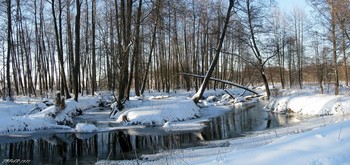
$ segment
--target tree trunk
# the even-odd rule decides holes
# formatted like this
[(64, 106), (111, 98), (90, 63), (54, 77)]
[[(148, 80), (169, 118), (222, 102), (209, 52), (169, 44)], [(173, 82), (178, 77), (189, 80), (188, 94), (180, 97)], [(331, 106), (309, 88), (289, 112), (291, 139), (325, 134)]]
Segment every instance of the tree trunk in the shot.
[(121, 0), (121, 13), (123, 32), (123, 40), (122, 53), (120, 56), (120, 61), (121, 67), (119, 83), (118, 94), (117, 105), (119, 110), (123, 109), (123, 105), (128, 82), (129, 56), (130, 47), (132, 43), (131, 42), (131, 24), (132, 18), (131, 20), (132, 10), (132, 0), (127, 0), (126, 8), (125, 6), (125, 2)]
[(74, 92), (74, 100), (77, 101), (78, 101), (79, 86), (79, 82), (80, 64), (80, 21), (81, 5), (80, 0), (76, 0), (76, 5), (77, 11), (75, 25), (75, 60), (74, 58), (75, 65), (73, 74)]
[(12, 29), (11, 22), (12, 24), (11, 15), (11, 0), (8, 0), (7, 3), (7, 19), (8, 23), (7, 30), (7, 55), (6, 68), (7, 86), (7, 96), (6, 96), (9, 101), (13, 101), (12, 96), (11, 89), (11, 85), (10, 68), (10, 60), (12, 45), (11, 41)]
[(131, 68), (130, 71), (128, 80), (127, 89), (125, 96), (126, 100), (129, 100), (130, 95), (130, 91), (133, 79), (134, 77), (135, 82), (134, 87), (135, 85), (135, 92), (136, 96), (140, 96), (139, 86), (138, 81), (138, 72), (139, 58), (140, 36), (141, 10), (142, 4), (142, 0), (139, 0), (139, 5), (138, 5), (135, 32), (135, 36), (134, 34), (135, 39), (133, 52), (130, 67)]
[[(283, 47), (282, 52), (280, 51), (279, 44), (277, 44), (277, 50), (278, 62), (279, 70), (280, 80), (282, 88), (283, 89), (285, 88), (284, 81), (284, 65), (282, 65), (282, 64), (284, 60), (283, 56), (284, 52), (284, 48)], [(284, 46), (285, 45), (281, 46), (284, 47)]]
[[(260, 74), (262, 77), (264, 84), (266, 92), (267, 98), (269, 101), (270, 97), (270, 91), (268, 82), (266, 76), (264, 66), (265, 62), (263, 62), (262, 57), (262, 56), (260, 53), (260, 51), (256, 42), (256, 38), (253, 26), (253, 22), (252, 22), (253, 17), (252, 12), (253, 12), (250, 5), (250, 0), (246, 1), (247, 10), (248, 18), (249, 29), (251, 37), (252, 43), (252, 47), (254, 54), (257, 59), (259, 63), (259, 67)], [(266, 62), (268, 60), (267, 58)]]
[(228, 25), (230, 19), (231, 13), (231, 11), (234, 5), (234, 0), (230, 0), (228, 10), (226, 15), (226, 19), (225, 21), (223, 30), (218, 44), (216, 48), (215, 56), (213, 61), (200, 87), (196, 94), (192, 97), (195, 103), (198, 103), (200, 99), (201, 99), (206, 87), (207, 87), (208, 83), (213, 72), (216, 66), (217, 62), (219, 58), (220, 53), (225, 36)]
[(60, 88), (61, 93), (65, 93), (64, 94), (66, 97), (66, 99), (71, 98), (71, 97), (68, 90), (64, 68), (63, 53), (62, 42), (62, 13), (61, 0), (59, 0), (59, 25), (57, 25), (57, 20), (55, 10), (55, 5), (54, 0), (52, 0), (51, 4), (53, 17), (54, 21), (54, 26), (56, 42), (57, 46), (58, 58), (60, 66), (60, 73), (61, 77)]
[[(12, 46), (12, 51), (11, 56), (12, 54), (11, 58), (12, 56), (12, 71), (14, 84), (13, 84), (14, 86), (16, 95), (19, 95), (18, 82), (18, 75), (16, 67), (16, 62), (15, 64), (16, 58), (16, 54), (14, 50), (15, 50), (13, 45)], [(13, 41), (10, 42), (13, 43)]]
[(346, 51), (347, 47), (346, 46), (346, 42), (345, 40), (346, 38), (344, 30), (345, 30), (345, 26), (343, 29), (342, 27), (342, 40), (343, 44), (342, 42), (343, 56), (344, 68), (345, 80), (345, 84), (347, 88), (349, 85), (348, 75), (347, 62), (347, 58)]
[(74, 83), (72, 79), (75, 79), (73, 78), (74, 74), (74, 60), (73, 45), (73, 41), (71, 25), (70, 6), (71, 1), (69, 0), (67, 0), (66, 4), (67, 12), (67, 32), (68, 48), (67, 53), (69, 61), (68, 70), (68, 75), (70, 90), (68, 91), (71, 91), (74, 86), (73, 83)]
[(156, 37), (157, 25), (158, 19), (159, 9), (157, 6), (156, 11), (156, 19), (153, 30), (152, 37), (151, 46), (148, 58), (148, 61), (146, 65), (146, 68), (144, 76), (141, 87), (141, 91), (140, 94), (142, 95), (144, 92), (145, 88), (148, 75), (150, 66), (151, 64), (153, 51), (156, 44)]
[(264, 85), (266, 92), (267, 98), (269, 101), (271, 93), (270, 92), (267, 78), (266, 77), (264, 69), (264, 66), (262, 66), (260, 70), (260, 73), (262, 77), (264, 84)]
[(339, 75), (338, 71), (337, 56), (337, 48), (336, 44), (337, 40), (336, 35), (336, 29), (335, 12), (335, 4), (334, 0), (330, 0), (329, 3), (330, 3), (331, 11), (331, 35), (332, 39), (333, 53), (333, 65), (335, 74), (335, 78), (334, 85), (335, 95), (338, 95), (339, 93)]
[[(184, 67), (182, 63), (180, 63), (183, 73), (184, 72), (190, 72), (190, 61), (186, 58), (188, 58), (188, 45), (187, 32), (186, 15), (184, 15), (183, 21), (184, 27), (183, 31), (184, 35), (184, 45), (185, 43), (184, 48), (184, 62), (183, 62), (185, 66)], [(184, 79), (185, 81), (186, 86), (186, 90), (189, 91), (191, 88), (191, 83), (190, 78), (185, 77)]]
[(140, 68), (139, 70), (140, 66), (139, 67), (141, 60), (140, 41), (141, 36), (140, 35), (141, 18), (142, 6), (143, 1), (141, 0), (139, 0), (139, 4), (137, 13), (136, 24), (135, 41), (134, 50), (133, 54), (135, 55), (135, 67), (134, 72), (135, 70), (134, 78), (135, 94), (136, 96), (140, 96), (140, 73), (139, 75)]
[(92, 72), (91, 81), (91, 93), (94, 97), (95, 87), (96, 89), (96, 49), (95, 41), (96, 33), (95, 35), (96, 17), (96, 0), (92, 0), (92, 60), (91, 58), (92, 63), (91, 72)]

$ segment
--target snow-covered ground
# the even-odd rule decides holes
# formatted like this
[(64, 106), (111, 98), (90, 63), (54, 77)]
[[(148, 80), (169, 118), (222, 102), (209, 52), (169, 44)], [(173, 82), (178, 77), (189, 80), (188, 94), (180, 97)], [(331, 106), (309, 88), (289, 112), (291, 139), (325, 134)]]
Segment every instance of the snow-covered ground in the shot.
[(125, 122), (129, 124), (137, 124), (158, 125), (162, 125), (167, 122), (180, 121), (192, 119), (200, 117), (199, 107), (191, 100), (187, 98), (171, 98), (167, 99), (161, 103), (148, 106), (141, 106), (129, 109), (117, 114), (116, 115), (117, 122)]
[(190, 148), (186, 149), (170, 150), (154, 155), (143, 155), (141, 159), (136, 162), (135, 160), (113, 161), (102, 160), (96, 163), (97, 165), (114, 164), (203, 164), (238, 164), (236, 165), (261, 164), (277, 165), (284, 164), (316, 164), (314, 165), (323, 164), (333, 165), (344, 164), (350, 164), (350, 124), (349, 115), (345, 118), (341, 117), (327, 116), (322, 119), (318, 118), (311, 119), (298, 125), (271, 130), (266, 130), (255, 133), (247, 137), (211, 142), (205, 147)]
[[(350, 164), (350, 101), (350, 97), (345, 95), (337, 96), (316, 94), (312, 92), (295, 91), (274, 99), (266, 106), (267, 110), (291, 114), (295, 113), (299, 115), (313, 115), (317, 118), (312, 118), (304, 121), (298, 124), (275, 129), (266, 130), (254, 133), (248, 137), (210, 142), (207, 147), (202, 147), (183, 149), (165, 151), (155, 155), (143, 155), (141, 160), (110, 161), (100, 160), (97, 164), (186, 164), (277, 164), (329, 164), (333, 165), (344, 164)], [(202, 105), (214, 104), (221, 103), (216, 98), (208, 97)], [(163, 127), (172, 127), (166, 123)]]
[[(131, 97), (130, 101), (126, 102), (124, 111), (114, 114), (115, 122), (124, 125), (154, 125), (161, 126), (167, 124), (168, 128), (170, 123), (178, 121), (184, 121), (198, 118), (202, 116), (206, 119), (212, 116), (222, 114), (230, 109), (226, 107), (215, 107), (212, 113), (207, 113), (206, 109), (214, 105), (220, 106), (225, 105), (229, 105), (235, 101), (240, 103), (245, 100), (244, 96), (239, 96), (243, 93), (248, 94), (241, 90), (234, 89), (229, 91), (231, 95), (236, 97), (236, 99), (230, 98), (224, 90), (212, 90), (205, 93), (206, 100), (201, 101), (202, 111), (190, 98), (194, 92), (179, 91), (167, 94), (156, 92), (152, 92), (142, 97)], [(105, 104), (102, 100), (109, 102), (112, 99), (105, 92), (98, 96), (79, 96), (79, 103), (71, 99), (66, 100), (66, 108), (56, 116), (51, 115), (57, 111), (55, 106), (49, 106), (43, 103), (46, 101), (53, 103), (52, 99), (48, 99), (24, 97), (16, 97), (14, 102), (0, 101), (0, 115), (2, 118), (0, 122), (0, 133), (7, 133), (14, 132), (56, 129), (66, 129), (67, 132), (77, 131), (81, 132), (85, 130), (86, 126), (80, 125), (82, 127), (74, 128), (67, 126), (67, 123), (74, 123), (73, 117), (89, 108), (100, 105), (100, 103)], [(187, 126), (182, 123), (177, 125), (178, 130), (194, 124), (190, 122)], [(112, 129), (101, 128), (93, 131), (104, 131)], [(41, 111), (31, 111), (37, 108), (42, 109)], [(86, 132), (91, 132), (91, 129), (86, 129)], [(110, 118), (105, 122), (111, 122)], [(85, 118), (83, 114), (81, 118)], [(110, 117), (105, 115), (105, 118)], [(176, 125), (175, 123), (171, 125)]]
[[(75, 102), (73, 99), (66, 100), (66, 107), (63, 112), (54, 117), (50, 114), (54, 113), (56, 106), (48, 106), (42, 102), (47, 101), (51, 101), (47, 99), (36, 98), (22, 97), (17, 97), (14, 102), (0, 101), (0, 114), (1, 118), (0, 123), (0, 133), (18, 132), (25, 131), (31, 131), (47, 129), (71, 129), (71, 127), (65, 125), (61, 122), (73, 122), (72, 116), (76, 113), (78, 109), (83, 110), (96, 105), (97, 100), (98, 102), (98, 97), (86, 96), (79, 98), (79, 102)], [(35, 113), (30, 114), (31, 111), (36, 108), (39, 108), (43, 110)]]
[[(313, 115), (318, 117), (309, 119), (295, 125), (288, 125), (281, 128), (264, 130), (250, 134), (247, 137), (210, 142), (204, 147), (170, 150), (154, 155), (143, 155), (141, 160), (115, 161), (100, 161), (96, 164), (132, 164), (136, 163), (149, 164), (350, 164), (350, 97), (345, 95), (337, 96), (316, 94), (312, 92), (288, 91), (283, 95), (274, 99), (266, 106), (267, 110), (283, 113), (303, 115)], [(259, 100), (240, 90), (234, 89), (229, 91), (219, 90), (211, 90), (206, 92), (203, 99), (197, 106), (191, 100), (192, 92), (179, 91), (167, 94), (154, 92), (148, 93), (141, 97), (133, 97), (126, 102), (124, 110), (115, 114), (114, 118), (103, 121), (116, 123), (115, 128), (104, 128), (90, 123), (80, 122), (75, 126), (60, 125), (62, 121), (72, 121), (77, 119), (70, 118), (79, 110), (85, 110), (93, 106), (97, 106), (101, 97), (84, 96), (79, 98), (79, 103), (71, 99), (66, 101), (67, 107), (64, 112), (54, 117), (47, 115), (55, 112), (55, 107), (42, 104), (45, 100), (25, 97), (17, 97), (15, 102), (0, 101), (0, 134), (11, 132), (33, 131), (47, 129), (63, 129), (69, 132), (95, 132), (113, 130), (127, 127), (136, 124), (141, 128), (145, 126), (154, 125), (170, 130), (199, 129), (204, 127), (203, 122), (211, 118), (232, 110), (231, 106), (240, 106), (244, 104), (253, 104)], [(104, 111), (87, 111), (77, 118), (89, 120), (97, 113), (107, 113)], [(40, 112), (29, 114), (36, 106), (45, 109)], [(103, 117), (109, 117), (109, 114), (104, 114)]]
[[(165, 95), (160, 95), (152, 94), (147, 96), (139, 97), (132, 97), (126, 104), (125, 110), (116, 113), (112, 118), (115, 118), (117, 123), (122, 123), (125, 125), (132, 125), (136, 124), (141, 125), (155, 125), (160, 126), (166, 124), (165, 126), (169, 128), (169, 123), (180, 121), (192, 120), (193, 119), (201, 118), (204, 112), (202, 110), (208, 108), (208, 107), (213, 108), (213, 114), (219, 114), (223, 112), (222, 109), (228, 109), (227, 107), (231, 106), (240, 105), (245, 102), (256, 102), (259, 98), (250, 98), (249, 92), (245, 92), (239, 89), (232, 90), (218, 90), (214, 91), (214, 90), (207, 91), (204, 95), (205, 99), (200, 101), (200, 102), (197, 106), (190, 97), (194, 94), (191, 92), (186, 92), (182, 91), (177, 93), (172, 93)], [(116, 110), (116, 104), (112, 104), (112, 109)], [(209, 116), (204, 116), (205, 118)]]
[(291, 92), (289, 95), (280, 97), (273, 100), (265, 107), (275, 112), (290, 113), (297, 113), (301, 115), (338, 115), (350, 113), (350, 96), (341, 95), (335, 96), (336, 95), (317, 94), (305, 92)]

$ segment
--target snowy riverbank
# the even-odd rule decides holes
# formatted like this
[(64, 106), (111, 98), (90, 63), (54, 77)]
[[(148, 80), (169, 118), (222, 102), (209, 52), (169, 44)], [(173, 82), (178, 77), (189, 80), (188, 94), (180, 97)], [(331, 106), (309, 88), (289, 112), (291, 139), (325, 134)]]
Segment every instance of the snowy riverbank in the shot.
[(302, 93), (297, 93), (281, 97), (273, 100), (265, 107), (275, 112), (284, 113), (296, 113), (300, 115), (339, 115), (346, 114), (350, 113), (350, 96), (338, 95), (340, 96), (322, 94)]
[[(350, 114), (350, 97), (342, 95), (341, 96), (323, 95), (307, 92), (296, 92), (272, 100), (266, 107), (275, 112), (282, 113), (288, 113), (291, 115), (313, 115), (314, 117), (306, 120), (298, 124), (293, 124), (280, 128), (267, 130), (256, 132), (246, 137), (226, 140), (209, 142), (206, 147), (202, 147), (183, 149), (165, 151), (154, 155), (143, 155), (140, 160), (111, 161), (101, 160), (95, 164), (189, 164), (268, 164), (272, 165), (276, 164), (328, 164), (332, 165), (343, 164), (350, 164)], [(208, 97), (204, 104), (208, 104), (210, 96)]]
[[(295, 124), (288, 124), (281, 128), (268, 129), (249, 133), (246, 137), (215, 141), (201, 141), (207, 145), (193, 148), (169, 150), (153, 155), (142, 155), (139, 160), (112, 161), (100, 160), (97, 164), (207, 164), (301, 164), (350, 164), (350, 158), (350, 110), (350, 96), (321, 95), (310, 92), (296, 92), (276, 98), (269, 103), (266, 107), (273, 111), (280, 113), (287, 113), (291, 115), (313, 115), (314, 117)], [(240, 90), (216, 90), (210, 90), (205, 93), (205, 97), (197, 107), (190, 99), (194, 92), (179, 91), (167, 94), (154, 92), (141, 97), (131, 97), (130, 101), (126, 102), (125, 110), (116, 114), (113, 118), (102, 122), (111, 122), (119, 124), (109, 128), (97, 124), (79, 123), (74, 128), (63, 125), (58, 125), (54, 119), (45, 115), (53, 109), (40, 102), (44, 100), (24, 97), (17, 98), (15, 102), (0, 102), (0, 114), (2, 118), (0, 125), (1, 134), (12, 132), (32, 132), (45, 129), (59, 129), (69, 132), (96, 132), (107, 131), (136, 126), (129, 126), (137, 123), (140, 128), (151, 125), (155, 125), (165, 130), (198, 130), (204, 127), (203, 122), (232, 110), (232, 108), (246, 104), (254, 104), (260, 99), (252, 97)], [(69, 114), (71, 110), (84, 109), (99, 105), (99, 98), (90, 96), (79, 97), (79, 102), (67, 100), (67, 111), (63, 114)], [(109, 113), (105, 110), (101, 112), (97, 111), (84, 113), (79, 117), (84, 120), (95, 118), (97, 113)], [(37, 106), (45, 108), (42, 112), (29, 115), (28, 112)], [(103, 118), (108, 118), (108, 114), (103, 114)]]
[[(72, 99), (68, 99), (66, 102), (66, 107), (63, 112), (54, 117), (50, 116), (55, 110), (55, 106), (48, 106), (42, 102), (45, 101), (53, 101), (48, 99), (47, 99), (23, 97), (17, 97), (14, 102), (0, 101), (0, 114), (1, 118), (0, 125), (0, 133), (18, 132), (25, 131), (30, 131), (56, 129), (71, 129), (71, 127), (62, 124), (61, 122), (73, 122), (72, 115), (78, 113), (77, 110), (84, 110), (96, 105), (99, 97), (85, 96), (80, 98), (79, 102), (76, 102)], [(43, 110), (37, 113), (29, 114), (29, 112), (38, 107)]]
[(125, 164), (215, 164), (235, 164), (239, 165), (258, 164), (268, 164), (272, 165), (287, 164), (326, 164), (331, 165), (346, 164), (350, 164), (350, 123), (349, 116), (344, 118), (341, 116), (327, 116), (323, 118), (314, 118), (306, 121), (299, 124), (277, 129), (260, 131), (253, 134), (247, 137), (211, 142), (205, 147), (182, 149), (165, 151), (161, 153), (153, 155), (143, 155), (140, 160), (109, 161), (103, 160), (97, 162), (98, 165)]
[[(235, 103), (240, 104), (245, 101), (249, 93), (239, 89), (228, 90), (229, 94), (223, 90), (208, 90), (205, 94), (206, 99), (200, 102), (201, 109), (189, 98), (193, 95), (193, 91), (188, 92), (184, 91), (178, 91), (167, 94), (156, 92), (147, 93), (144, 97), (132, 97), (126, 102), (124, 111), (118, 112), (113, 118), (116, 122), (125, 125), (161, 126), (172, 122), (196, 119), (202, 116), (205, 118), (223, 113), (222, 109), (226, 110)], [(79, 96), (79, 103), (71, 99), (66, 100), (66, 108), (55, 117), (52, 116), (55, 110), (55, 106), (44, 105), (43, 101), (53, 102), (52, 99), (47, 99), (24, 97), (17, 97), (14, 102), (0, 101), (0, 116), (2, 116), (0, 123), (0, 133), (56, 129), (64, 129), (70, 132), (75, 129), (63, 124), (69, 123), (73, 123), (73, 117), (83, 112), (87, 109), (100, 104), (101, 100), (110, 102), (110, 94), (102, 94), (98, 96)], [(84, 132), (85, 126), (81, 125), (74, 131)], [(28, 113), (37, 107), (43, 110), (32, 114)], [(209, 107), (215, 108), (209, 115), (205, 109)], [(93, 131), (104, 131), (109, 129), (101, 128)], [(91, 132), (91, 129), (87, 129), (86, 132)], [(91, 127), (87, 125), (86, 127)]]
[[(256, 102), (258, 98), (251, 98), (250, 93), (239, 89), (234, 89), (230, 90), (210, 90), (205, 92), (204, 98), (197, 106), (191, 98), (194, 92), (188, 92), (182, 91), (175, 93), (166, 94), (156, 93), (151, 93), (145, 96), (141, 97), (133, 97), (129, 99), (131, 100), (126, 102), (126, 106), (124, 110), (115, 114), (112, 118), (115, 118), (117, 123), (122, 123), (125, 125), (134, 125), (159, 126), (166, 125), (164, 126), (169, 126), (169, 123), (182, 121), (186, 121), (202, 117), (203, 112), (202, 110), (209, 107), (219, 107), (223, 108), (231, 106), (240, 105), (245, 102)], [(116, 104), (112, 104), (112, 109), (116, 109)], [(214, 109), (213, 113), (217, 113)]]

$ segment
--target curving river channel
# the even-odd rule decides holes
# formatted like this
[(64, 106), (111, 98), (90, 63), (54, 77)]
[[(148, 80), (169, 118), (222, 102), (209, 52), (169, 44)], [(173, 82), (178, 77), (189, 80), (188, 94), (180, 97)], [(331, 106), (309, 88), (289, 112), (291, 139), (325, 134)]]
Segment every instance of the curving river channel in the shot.
[(280, 127), (292, 122), (299, 121), (298, 117), (293, 117), (281, 114), (277, 114), (265, 111), (262, 104), (257, 103), (253, 105), (236, 108), (224, 114), (206, 121), (203, 129), (197, 130), (175, 131), (167, 131), (159, 127), (133, 128), (121, 130), (97, 133), (62, 133), (56, 131), (48, 132), (50, 131), (37, 132), (30, 134), (12, 134), (0, 135), (0, 161), (15, 160), (22, 161), (28, 164), (94, 164), (97, 160), (107, 159), (111, 160), (130, 159), (140, 158), (141, 154), (152, 154), (165, 151), (167, 150), (208, 145), (208, 141), (227, 139), (244, 136), (255, 131)]

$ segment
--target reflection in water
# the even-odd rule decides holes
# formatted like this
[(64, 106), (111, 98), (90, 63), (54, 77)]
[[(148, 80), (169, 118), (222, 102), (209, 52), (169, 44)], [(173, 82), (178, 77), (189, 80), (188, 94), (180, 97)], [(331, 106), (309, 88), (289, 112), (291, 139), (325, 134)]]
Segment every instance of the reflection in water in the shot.
[(241, 136), (246, 132), (255, 131), (276, 127), (293, 122), (294, 118), (287, 117), (284, 115), (280, 115), (264, 111), (259, 103), (251, 106), (243, 106), (218, 117), (214, 118), (210, 121), (205, 123), (206, 127), (201, 130), (176, 132), (170, 132), (158, 127), (137, 128), (120, 131), (107, 132), (94, 134), (77, 133), (47, 134), (43, 134), (42, 137), (34, 137), (31, 139), (20, 139), (21, 141), (14, 142), (10, 140), (3, 141), (4, 137), (0, 137), (0, 160), (9, 159), (24, 159), (31, 160), (31, 164), (92, 164), (101, 159), (117, 160), (118, 159), (131, 159), (140, 158), (140, 154), (150, 154), (172, 149), (177, 149), (186, 147), (206, 145), (200, 142), (204, 140), (218, 140), (231, 138)]
[(152, 135), (129, 135), (124, 133), (124, 131), (120, 131), (116, 132), (111, 132), (92, 134), (54, 134), (48, 137), (43, 137), (38, 139), (34, 139), (12, 143), (6, 144), (1, 144), (0, 157), (1, 160), (6, 159), (27, 159), (32, 160), (30, 164), (91, 164), (101, 159), (109, 159), (113, 160), (118, 159), (131, 159), (138, 158), (137, 154), (144, 153), (150, 154), (159, 152), (159, 150), (166, 150), (179, 148), (183, 147), (182, 144), (191, 143), (195, 144), (195, 142), (199, 140), (195, 134), (189, 133), (184, 134)]

